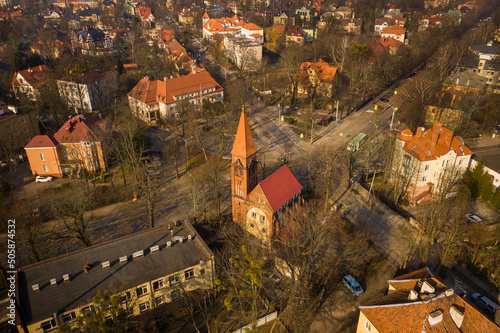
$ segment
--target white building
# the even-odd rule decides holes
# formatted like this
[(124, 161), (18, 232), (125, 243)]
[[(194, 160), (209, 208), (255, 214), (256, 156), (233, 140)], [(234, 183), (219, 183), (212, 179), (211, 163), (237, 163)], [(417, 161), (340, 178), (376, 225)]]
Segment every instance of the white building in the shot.
[(234, 64), (238, 67), (242, 69), (255, 69), (262, 60), (262, 48), (261, 44), (252, 39), (247, 37), (224, 36), (224, 47), (228, 55)]
[(93, 111), (106, 104), (110, 101), (112, 94), (117, 88), (116, 76), (115, 73), (109, 72), (96, 74), (92, 73), (80, 74), (82, 76), (75, 76), (71, 79), (67, 78), (57, 81), (58, 89), (62, 101), (66, 103), (68, 107), (73, 108), (77, 112)]
[(453, 132), (445, 128), (435, 121), (432, 128), (427, 130), (422, 127), (417, 128), (415, 135), (408, 128), (397, 135), (395, 150), (392, 164), (393, 172), (393, 181), (408, 183), (407, 194), (410, 202), (417, 203), (432, 199), (433, 194), (439, 193), (444, 184), (458, 180), (468, 167), (473, 153), (464, 143), (460, 137), (454, 136)]

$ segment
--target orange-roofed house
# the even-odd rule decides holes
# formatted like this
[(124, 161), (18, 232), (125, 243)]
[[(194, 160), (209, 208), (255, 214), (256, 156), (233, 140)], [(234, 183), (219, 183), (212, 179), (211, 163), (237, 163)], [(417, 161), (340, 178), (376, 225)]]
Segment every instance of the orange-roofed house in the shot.
[(454, 289), (449, 288), (443, 281), (427, 268), (423, 268), (388, 281), (389, 286), (387, 295), (358, 307), (360, 311), (356, 333), (420, 333), (424, 332), (429, 333), (474, 333), (478, 332), (499, 333), (500, 329), (495, 323), (456, 293)]
[(418, 127), (415, 133), (406, 129), (397, 135), (396, 143), (392, 166), (393, 171), (391, 175), (391, 181), (402, 189), (406, 189), (406, 195), (409, 201), (414, 204), (430, 200), (437, 194), (445, 192), (449, 193), (453, 190), (452, 186), (459, 180), (468, 167), (473, 153), (465, 144), (461, 137), (454, 135), (453, 131), (445, 128), (439, 123), (434, 122), (432, 128), (426, 130), (422, 127)]
[(403, 43), (405, 43), (406, 39), (406, 30), (405, 28), (398, 25), (394, 25), (389, 27), (388, 27), (381, 31), (380, 35), (384, 38), (392, 38), (399, 41)]
[(258, 150), (255, 145), (246, 113), (242, 111), (235, 139), (231, 153), (232, 157), (231, 164), (231, 177), (232, 211), (233, 221), (239, 224), (243, 229), (257, 238), (266, 246), (271, 244), (272, 237), (276, 236), (285, 223), (285, 217), (289, 210), (300, 204), (302, 186), (287, 166), (284, 165), (268, 177), (260, 182), (258, 180), (258, 167), (257, 154)]
[(101, 142), (101, 133), (109, 132), (109, 123), (101, 119), (80, 115), (69, 119), (53, 136), (45, 135), (37, 135), (24, 147), (30, 164), (31, 171), (34, 176), (53, 176), (58, 177), (78, 175), (83, 171), (90, 173), (95, 173), (106, 170)]
[(49, 75), (51, 71), (46, 65), (41, 65), (16, 72), (13, 79), (12, 83), (13, 89), (17, 98), (18, 98), (22, 95), (26, 96), (30, 101), (36, 101), (40, 96), (40, 90), (44, 87), (49, 83), (50, 79)]
[(174, 78), (172, 77), (161, 80), (150, 80), (149, 77), (143, 77), (138, 83), (128, 94), (129, 105), (132, 112), (135, 116), (147, 122), (155, 122), (162, 118), (167, 118), (176, 115), (179, 111), (178, 107), (182, 102), (187, 103), (195, 107), (199, 106), (205, 99), (211, 102), (222, 102), (224, 97), (224, 90), (211, 76), (206, 70), (200, 69), (194, 67), (189, 75)]
[(308, 96), (314, 92), (322, 96), (328, 97), (332, 97), (332, 89), (338, 72), (337, 68), (331, 66), (321, 59), (317, 62), (306, 62), (302, 63), (298, 72), (294, 77), (294, 81), (297, 81), (297, 95)]
[(240, 19), (236, 13), (232, 18), (226, 17), (217, 19), (213, 18), (209, 18), (207, 13), (207, 16), (204, 15), (202, 19), (203, 21), (203, 38), (210, 40), (216, 35), (222, 35), (220, 36), (229, 35), (234, 35), (240, 33), (242, 26), (246, 24), (246, 22)]

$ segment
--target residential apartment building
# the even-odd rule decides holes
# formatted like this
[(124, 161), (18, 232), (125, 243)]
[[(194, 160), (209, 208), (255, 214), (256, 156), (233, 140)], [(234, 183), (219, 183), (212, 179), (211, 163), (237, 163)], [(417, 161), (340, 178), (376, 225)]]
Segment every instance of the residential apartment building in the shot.
[(40, 134), (35, 110), (29, 110), (15, 106), (8, 105), (1, 101), (0, 102), (0, 156), (3, 158), (10, 158), (17, 150), (22, 148), (34, 137)]
[(164, 78), (164, 80), (151, 80), (147, 77), (142, 78), (138, 83), (128, 94), (129, 105), (133, 115), (147, 122), (153, 122), (157, 121), (161, 118), (166, 118), (174, 116), (180, 111), (179, 106), (183, 102), (195, 107), (199, 106), (202, 101), (206, 99), (211, 102), (222, 102), (224, 97), (224, 90), (210, 75), (206, 70), (193, 68), (192, 72), (188, 75), (175, 78)]
[(301, 21), (304, 22), (310, 22), (311, 20), (314, 16), (315, 11), (314, 7), (308, 5), (304, 5), (298, 8), (297, 8), (295, 12), (296, 16), (300, 17)]
[(71, 33), (71, 40), (72, 46), (74, 51), (82, 52), (84, 54), (101, 54), (107, 52), (112, 51), (113, 47), (113, 41), (110, 34), (106, 30), (106, 32), (101, 31), (89, 26), (85, 26), (82, 30)]
[(386, 28), (380, 33), (381, 37), (385, 38), (389, 37), (399, 41), (403, 43), (406, 43), (406, 29), (398, 25), (394, 25)]
[(490, 42), (486, 45), (478, 45), (470, 46), (470, 50), (475, 54), (478, 59), (477, 68), (476, 66), (475, 73), (487, 79), (487, 83), (488, 89), (496, 93), (500, 93), (500, 84), (499, 80), (500, 72), (500, 60), (499, 55), (500, 51), (500, 47), (492, 42)]
[(227, 36), (227, 34), (224, 38), (224, 46), (226, 53), (234, 64), (239, 68), (244, 70), (253, 69), (257, 68), (262, 59), (262, 45), (254, 40), (246, 37)]
[(445, 90), (444, 86), (442, 91), (437, 93), (427, 107), (426, 110), (425, 122), (428, 124), (432, 124), (434, 122), (438, 122), (448, 129), (455, 130), (460, 125), (464, 111), (464, 109), (468, 107), (464, 104), (466, 96), (464, 92), (456, 90), (455, 88), (450, 88)]
[(282, 25), (287, 27), (290, 26), (294, 26), (295, 24), (295, 15), (288, 10), (280, 10), (278, 13), (274, 14), (273, 21), (274, 25)]
[(77, 113), (93, 111), (104, 106), (110, 102), (113, 95), (117, 88), (116, 74), (112, 72), (96, 73), (98, 72), (88, 72), (86, 73), (72, 75), (71, 78), (65, 78), (57, 81), (59, 93), (62, 100), (69, 108), (73, 108)]
[(308, 96), (312, 93), (326, 97), (331, 97), (333, 90), (332, 90), (338, 69), (327, 64), (321, 59), (317, 62), (306, 62), (302, 63), (297, 74), (295, 74), (294, 79), (297, 83), (297, 95), (302, 96)]
[(339, 28), (345, 32), (345, 33), (358, 35), (361, 34), (362, 24), (363, 26), (363, 20), (361, 19), (339, 19), (335, 21), (335, 22)]
[(68, 120), (53, 136), (45, 135), (37, 135), (24, 147), (28, 158), (32, 174), (35, 176), (53, 176), (57, 177), (70, 176), (81, 176), (81, 172), (96, 173), (102, 171), (106, 171), (102, 146), (102, 134), (106, 133), (110, 134), (110, 124), (102, 119), (82, 116), (84, 115), (79, 115)]
[(387, 281), (389, 285), (387, 295), (358, 307), (360, 311), (356, 333), (382, 333), (397, 332), (418, 333), (425, 332), (474, 333), (478, 332), (499, 333), (500, 329), (495, 323), (456, 293), (454, 289), (449, 288), (443, 281), (427, 268), (418, 270)]
[(214, 36), (218, 35), (222, 37), (227, 36), (243, 36), (254, 39), (263, 44), (263, 28), (260, 27), (252, 23), (248, 23), (240, 19), (236, 14), (231, 18), (211, 19), (206, 12), (202, 19), (203, 21), (203, 37), (211, 41)]
[(35, 101), (39, 100), (40, 95), (40, 91), (49, 83), (50, 79), (51, 70), (45, 65), (41, 65), (16, 72), (12, 81), (12, 86), (14, 91), (17, 99), (24, 96), (30, 100)]
[(54, 331), (62, 324), (72, 326), (78, 317), (84, 315), (86, 311), (95, 312), (93, 298), (99, 290), (108, 291), (119, 296), (122, 307), (132, 315), (137, 315), (171, 302), (189, 292), (200, 289), (209, 289), (214, 287), (214, 255), (199, 235), (188, 221), (172, 225), (154, 228), (30, 265), (18, 269), (18, 298), (20, 309), (20, 315), (17, 319), (19, 329), (21, 320), (26, 325), (30, 333)]
[(440, 193), (447, 185), (452, 184), (466, 171), (473, 153), (464, 143), (461, 137), (454, 136), (454, 132), (445, 128), (439, 123), (434, 122), (432, 128), (427, 130), (423, 127), (418, 127), (415, 134), (411, 130), (406, 129), (397, 135), (395, 150), (393, 156), (392, 167), (393, 171), (391, 177), (393, 184), (398, 183), (398, 185), (406, 187), (406, 194), (410, 202), (415, 203), (431, 200), (435, 194)]
[(294, 27), (286, 32), (286, 44), (288, 45), (291, 43), (295, 43), (301, 45), (303, 45), (305, 42), (307, 34), (299, 27)]

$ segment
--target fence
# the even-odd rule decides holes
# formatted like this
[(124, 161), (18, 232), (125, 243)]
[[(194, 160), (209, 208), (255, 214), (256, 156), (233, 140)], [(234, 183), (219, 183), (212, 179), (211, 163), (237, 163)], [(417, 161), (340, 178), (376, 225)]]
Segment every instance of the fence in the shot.
[[(268, 315), (257, 320), (256, 327), (259, 327), (263, 325), (276, 319), (277, 317), (277, 311), (274, 312)], [(234, 331), (231, 333), (245, 333), (252, 332), (252, 324), (249, 324)]]

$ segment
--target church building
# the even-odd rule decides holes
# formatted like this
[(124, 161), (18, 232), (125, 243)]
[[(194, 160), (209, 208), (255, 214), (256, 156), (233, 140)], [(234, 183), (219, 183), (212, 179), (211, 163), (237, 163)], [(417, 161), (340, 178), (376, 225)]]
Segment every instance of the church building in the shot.
[(243, 109), (232, 150), (231, 176), (232, 190), (232, 207), (233, 221), (239, 223), (245, 230), (261, 240), (262, 244), (269, 245), (272, 238), (277, 235), (285, 220), (285, 215), (289, 209), (300, 202), (302, 186), (287, 166), (284, 165), (260, 183), (258, 181), (258, 174), (257, 149), (254, 143), (247, 116)]

